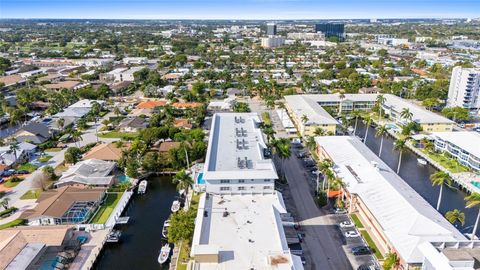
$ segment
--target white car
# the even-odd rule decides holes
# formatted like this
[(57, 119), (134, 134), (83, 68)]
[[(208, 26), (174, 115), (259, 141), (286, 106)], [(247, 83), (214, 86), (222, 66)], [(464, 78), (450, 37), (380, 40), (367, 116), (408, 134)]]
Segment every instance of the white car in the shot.
[(355, 225), (350, 221), (344, 221), (339, 224), (341, 228), (351, 227)]
[(356, 231), (349, 231), (345, 232), (345, 237), (348, 238), (354, 238), (359, 237), (359, 233)]
[(346, 214), (347, 212), (345, 209), (341, 208), (336, 208), (334, 211), (335, 214)]

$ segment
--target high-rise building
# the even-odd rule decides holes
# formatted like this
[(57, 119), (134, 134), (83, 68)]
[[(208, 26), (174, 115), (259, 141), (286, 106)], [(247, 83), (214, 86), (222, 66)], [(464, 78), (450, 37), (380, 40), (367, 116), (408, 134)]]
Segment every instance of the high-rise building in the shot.
[(267, 26), (267, 35), (269, 36), (273, 36), (277, 34), (277, 27), (275, 23), (268, 23)]
[(448, 95), (447, 107), (461, 107), (466, 108), (472, 110), (476, 110), (480, 109), (480, 69), (476, 68), (463, 68), (459, 66), (453, 68), (452, 73)]
[(284, 37), (274, 36), (271, 36), (267, 37), (261, 38), (261, 46), (264, 48), (274, 48), (279, 47), (285, 44), (285, 39)]
[(320, 23), (315, 25), (315, 31), (318, 32), (322, 32), (325, 36), (326, 38), (335, 37), (339, 38), (341, 41), (344, 37), (344, 24), (340, 23)]

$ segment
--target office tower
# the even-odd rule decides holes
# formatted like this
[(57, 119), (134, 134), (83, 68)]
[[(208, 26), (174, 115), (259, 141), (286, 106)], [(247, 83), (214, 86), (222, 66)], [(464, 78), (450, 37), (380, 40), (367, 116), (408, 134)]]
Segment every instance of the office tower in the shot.
[(476, 110), (480, 109), (480, 69), (476, 68), (463, 68), (457, 65), (452, 71), (452, 73), (448, 95), (447, 107), (461, 107), (466, 108), (472, 110)]
[(269, 36), (273, 36), (277, 34), (277, 27), (275, 23), (268, 23), (267, 26), (267, 35)]
[(328, 38), (332, 37), (336, 37), (343, 41), (344, 37), (344, 24), (338, 23), (320, 23), (315, 25), (315, 31), (324, 33), (325, 37)]

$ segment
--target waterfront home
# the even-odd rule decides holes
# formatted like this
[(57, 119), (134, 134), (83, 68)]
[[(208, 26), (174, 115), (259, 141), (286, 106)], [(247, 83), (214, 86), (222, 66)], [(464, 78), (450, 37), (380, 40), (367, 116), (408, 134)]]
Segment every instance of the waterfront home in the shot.
[(117, 146), (115, 143), (103, 143), (99, 144), (94, 147), (84, 155), (82, 159), (85, 160), (93, 159), (107, 161), (117, 161), (121, 158), (122, 154), (122, 148)]
[(79, 188), (71, 186), (64, 186), (57, 189), (44, 191), (37, 200), (35, 208), (24, 211), (20, 218), (27, 220), (27, 224), (30, 226), (54, 225), (73, 224), (77, 224), (86, 223), (101, 203), (105, 195), (106, 189), (104, 188)]
[(36, 150), (36, 146), (32, 144), (26, 142), (22, 142), (17, 145), (18, 149), (16, 149), (14, 153), (11, 149), (9, 145), (0, 147), (0, 164), (6, 165), (7, 167), (11, 167), (22, 163), (28, 161), (31, 156), (35, 151)]
[(48, 126), (42, 123), (30, 123), (28, 124), (17, 131), (15, 136), (18, 142), (29, 142), (35, 144), (40, 144), (46, 141), (52, 137), (52, 132), (48, 127)]
[(95, 159), (89, 159), (81, 161), (70, 167), (67, 171), (63, 172), (61, 178), (54, 183), (55, 187), (71, 186), (83, 188), (88, 187), (108, 187), (112, 186), (115, 182), (115, 175), (113, 175), (114, 170), (116, 166), (116, 163), (111, 161), (106, 161)]
[[(0, 231), (0, 269), (42, 269), (41, 266), (46, 264), (50, 265), (53, 263), (52, 259), (61, 252), (73, 259), (78, 252), (74, 249), (80, 245), (76, 237), (73, 227), (62, 225), (57, 226), (21, 226)], [(68, 250), (72, 252), (65, 253)]]
[(392, 252), (397, 254), (402, 269), (421, 268), (425, 258), (431, 255), (419, 251), (419, 246), (424, 243), (452, 241), (462, 241), (466, 240), (465, 236), (460, 232), (386, 164), (364, 144), (357, 138), (353, 136), (326, 136), (314, 138), (317, 144), (317, 153), (320, 160), (330, 159), (334, 164), (333, 173), (344, 182), (344, 186), (339, 193), (344, 200), (349, 213), (354, 213), (359, 219), (380, 253), (385, 254)]
[(167, 104), (166, 100), (145, 100), (136, 105), (136, 108), (139, 109), (154, 109), (158, 107), (162, 107), (166, 105)]
[(476, 172), (480, 172), (480, 133), (472, 131), (460, 131), (458, 132), (443, 132), (433, 133), (432, 135), (435, 141), (434, 142), (435, 150), (441, 152), (448, 153), (461, 164), (471, 169)]

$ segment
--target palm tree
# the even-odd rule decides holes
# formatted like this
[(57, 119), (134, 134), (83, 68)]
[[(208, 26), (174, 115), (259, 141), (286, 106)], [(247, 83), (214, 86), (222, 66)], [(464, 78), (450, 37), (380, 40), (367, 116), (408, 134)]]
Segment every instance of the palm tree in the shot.
[(281, 160), (281, 169), (283, 173), (283, 170), (284, 160), (288, 159), (291, 155), (290, 142), (289, 140), (285, 138), (280, 138), (282, 139), (274, 140), (272, 143), (273, 148), (274, 152)]
[(408, 108), (403, 108), (400, 114), (401, 118), (406, 119), (404, 120), (411, 121), (413, 116), (413, 115)]
[(399, 174), (401, 165), (402, 157), (402, 153), (405, 151), (406, 147), (406, 141), (402, 139), (397, 139), (394, 143), (394, 150), (399, 151), (399, 158), (397, 170), (397, 174)]
[(63, 128), (65, 124), (65, 119), (63, 118), (59, 118), (57, 121), (57, 126), (61, 129), (63, 130)]
[(342, 92), (340, 92), (339, 95), (340, 102), (339, 103), (338, 115), (340, 115), (342, 113), (342, 109), (343, 101), (345, 98), (345, 94)]
[(194, 183), (192, 178), (191, 178), (189, 174), (187, 174), (185, 170), (181, 170), (174, 176), (172, 180), (175, 185), (176, 183), (177, 190), (185, 190), (186, 205), (188, 205), (188, 194), (189, 188), (191, 188)]
[(305, 125), (309, 120), (308, 116), (305, 114), (303, 114), (301, 118), (302, 123)]
[(381, 157), (382, 149), (383, 147), (384, 135), (387, 131), (386, 125), (380, 125), (377, 130), (375, 135), (378, 137), (380, 136), (381, 137), (381, 141), (379, 151), (378, 156)]
[(12, 152), (13, 153), (15, 158), (15, 162), (16, 162), (18, 157), (17, 156), (17, 150), (19, 150), (20, 149), (19, 144), (16, 138), (13, 138), (11, 143), (9, 147), (10, 152)]
[(370, 116), (367, 115), (363, 117), (365, 125), (366, 125), (366, 131), (364, 139), (364, 140), (365, 145), (367, 140), (369, 129), (369, 127), (372, 120)]
[(465, 214), (459, 210), (457, 209), (453, 209), (455, 210), (449, 211), (445, 214), (445, 218), (452, 224), (459, 223), (463, 226), (465, 222)]
[(314, 137), (310, 136), (309, 135), (306, 139), (305, 143), (308, 149), (310, 149), (312, 151), (315, 149), (316, 145), (316, 143)]
[(10, 200), (9, 198), (4, 198), (1, 202), (0, 200), (0, 204), (5, 210), (9, 208), (9, 204)]
[(430, 179), (433, 187), (434, 186), (436, 185), (440, 186), (439, 196), (436, 208), (438, 212), (440, 207), (442, 197), (443, 187), (445, 184), (450, 185), (452, 184), (452, 180), (449, 174), (445, 172), (441, 171), (437, 171), (436, 173), (430, 175)]
[(71, 134), (71, 136), (74, 141), (76, 146), (77, 146), (77, 142), (82, 140), (82, 135), (81, 137), (82, 133), (80, 131), (76, 130), (72, 130), (70, 136)]
[[(475, 192), (474, 192), (464, 198), (465, 201), (467, 201), (466, 206), (466, 208), (471, 208), (480, 205), (480, 194)], [(472, 232), (471, 239), (473, 240), (475, 239), (475, 235), (477, 230), (478, 224), (480, 217), (480, 208), (474, 225), (474, 227)]]
[(357, 111), (353, 111), (353, 113), (351, 114), (353, 114), (355, 118), (354, 133), (353, 135), (356, 135), (357, 126), (358, 122), (358, 117), (359, 119), (360, 113)]
[(323, 182), (322, 189), (325, 190), (325, 182), (329, 180), (329, 179), (333, 179), (334, 175), (332, 171), (333, 164), (331, 160), (326, 159), (321, 162), (320, 163), (318, 167), (324, 176), (324, 180)]
[(379, 109), (379, 121), (381, 120), (382, 112), (382, 106), (386, 100), (386, 97), (385, 99), (384, 95), (381, 94), (377, 96), (376, 101), (377, 102), (375, 102)]
[(326, 132), (323, 128), (317, 127), (314, 131), (314, 135), (319, 136), (323, 136), (327, 133)]
[(393, 252), (390, 252), (386, 254), (385, 259), (383, 264), (383, 268), (386, 270), (396, 269), (400, 264), (400, 261), (397, 254)]

